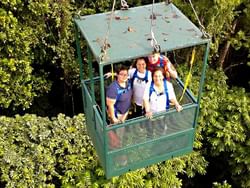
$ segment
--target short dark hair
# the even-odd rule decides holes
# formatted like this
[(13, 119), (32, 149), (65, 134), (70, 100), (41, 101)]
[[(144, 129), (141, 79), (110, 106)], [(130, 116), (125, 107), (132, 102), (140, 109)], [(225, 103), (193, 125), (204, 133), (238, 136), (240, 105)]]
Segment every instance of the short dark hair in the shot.
[(117, 67), (116, 72), (117, 76), (121, 71), (125, 70), (128, 71), (128, 67), (124, 65), (121, 65)]
[(147, 66), (148, 59), (144, 57), (139, 57), (135, 59), (132, 65), (133, 68), (136, 68), (136, 63), (137, 65), (138, 60), (144, 60)]
[(161, 67), (158, 67), (154, 68), (154, 69), (152, 73), (152, 78), (153, 78), (156, 71), (161, 71), (164, 77), (165, 78), (166, 78), (166, 74), (163, 68)]

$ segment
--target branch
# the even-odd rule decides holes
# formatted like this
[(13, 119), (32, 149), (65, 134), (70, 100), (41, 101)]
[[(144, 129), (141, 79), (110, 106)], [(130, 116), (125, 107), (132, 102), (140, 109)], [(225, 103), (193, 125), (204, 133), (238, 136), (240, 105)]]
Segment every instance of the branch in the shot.
[[(221, 68), (225, 67), (224, 66), (225, 60), (228, 53), (229, 49), (231, 45), (230, 41), (227, 41), (223, 48), (221, 53), (220, 54), (219, 59), (218, 61)], [(232, 27), (231, 35), (229, 37), (233, 34), (235, 33), (236, 26), (238, 21), (238, 19), (234, 20)]]
[(230, 69), (237, 66), (242, 65), (244, 65), (244, 63), (238, 63), (240, 64), (235, 64), (231, 65), (224, 69), (224, 72), (226, 72)]

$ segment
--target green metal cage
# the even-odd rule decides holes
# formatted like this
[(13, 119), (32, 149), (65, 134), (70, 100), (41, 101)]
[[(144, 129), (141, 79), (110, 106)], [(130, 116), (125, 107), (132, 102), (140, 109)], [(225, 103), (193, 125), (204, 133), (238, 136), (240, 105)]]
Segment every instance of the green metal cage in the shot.
[[(186, 48), (199, 45), (205, 48), (204, 52), (203, 63), (199, 87), (198, 96), (194, 97), (192, 93), (187, 89), (182, 102), (183, 106), (183, 111), (178, 113), (174, 108), (170, 108), (168, 111), (157, 114), (150, 120), (142, 116), (135, 118), (126, 120), (125, 123), (109, 126), (107, 123), (105, 97), (105, 91), (106, 81), (104, 78), (104, 67), (130, 60), (153, 53), (149, 42), (152, 4), (123, 10), (114, 11), (113, 20), (109, 27), (107, 22), (111, 19), (111, 12), (99, 14), (83, 16), (75, 19), (77, 52), (80, 65), (84, 112), (86, 117), (86, 121), (87, 129), (98, 155), (100, 162), (104, 169), (107, 178), (123, 174), (129, 171), (148, 166), (171, 158), (189, 153), (193, 150), (193, 143), (199, 110), (199, 106), (202, 93), (202, 88), (204, 84), (206, 66), (209, 50), (209, 39), (203, 37), (203, 33), (173, 4), (157, 3), (154, 8), (156, 14), (155, 25), (155, 36), (161, 47), (162, 52)], [(108, 134), (112, 131), (120, 132), (124, 131), (122, 146), (116, 149), (109, 148), (109, 144), (110, 140)], [(83, 37), (87, 44), (88, 62), (88, 79), (84, 79), (83, 71), (84, 67), (81, 52), (80, 41)], [(105, 59), (100, 58), (102, 44), (105, 38), (108, 28), (110, 28), (108, 42), (111, 46), (107, 50)], [(179, 79), (175, 79), (173, 83), (177, 97), (181, 95), (185, 84)], [(147, 123), (155, 124), (153, 135), (147, 135)], [(98, 65), (99, 75), (94, 78), (93, 71), (93, 59)], [(167, 125), (167, 129), (163, 131), (160, 126), (163, 120)], [(122, 159), (125, 155), (128, 163), (124, 164)]]

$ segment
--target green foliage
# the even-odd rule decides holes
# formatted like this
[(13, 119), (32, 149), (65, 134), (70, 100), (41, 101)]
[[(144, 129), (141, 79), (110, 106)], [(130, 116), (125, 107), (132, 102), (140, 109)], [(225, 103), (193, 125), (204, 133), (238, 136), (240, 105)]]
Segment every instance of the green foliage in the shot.
[[(55, 187), (56, 184), (72, 182), (72, 184), (74, 175), (84, 172), (86, 168), (92, 169), (91, 165), (96, 165), (96, 159), (90, 156), (92, 151), (88, 136), (86, 134), (83, 124), (84, 121), (83, 116), (80, 115), (71, 119), (64, 116), (60, 115), (52, 120), (45, 118), (38, 117), (34, 115), (25, 115), (24, 117), (18, 116), (14, 118), (0, 117), (1, 126), (0, 130), (1, 138), (0, 142), (1, 170), (1, 181), (6, 183), (6, 187)], [(89, 159), (83, 159), (88, 155)]]
[(27, 109), (32, 104), (34, 97), (38, 97), (50, 91), (51, 83), (48, 79), (48, 67), (63, 70), (63, 75), (52, 75), (55, 77), (61, 77), (65, 84), (66, 93), (72, 92), (72, 87), (79, 85), (79, 71), (75, 56), (74, 43), (74, 35), (72, 17), (73, 13), (78, 7), (73, 7), (70, 2), (65, 0), (61, 1), (48, 0), (44, 1), (10, 1), (5, 0), (0, 3), (1, 7), (0, 12), (0, 61), (0, 73), (1, 77), (0, 81), (1, 95), (0, 107), (5, 108), (9, 108), (19, 106)]
[[(208, 1), (204, 0), (198, 0), (196, 1), (192, 1), (196, 12), (201, 23), (205, 28), (206, 32), (208, 32), (211, 37), (210, 51), (210, 55), (211, 59), (210, 63), (218, 67), (225, 68), (228, 66), (233, 65), (235, 66), (243, 63), (245, 64), (248, 62), (231, 59), (225, 59), (225, 58), (233, 55), (237, 56), (241, 56), (241, 51), (247, 51), (248, 55), (250, 54), (249, 47), (250, 43), (248, 35), (250, 31), (248, 22), (249, 22), (250, 1), (246, 0), (231, 0), (233, 1), (221, 0)], [(199, 23), (188, 1), (178, 0), (173, 2), (200, 28)], [(232, 52), (231, 49), (237, 50), (236, 54), (229, 54)]]
[[(103, 170), (99, 165), (97, 157), (85, 130), (84, 118), (81, 114), (71, 119), (62, 115), (51, 120), (33, 115), (18, 116), (14, 118), (0, 117), (0, 167), (1, 183), (7, 187), (129, 187), (182, 187), (182, 182), (177, 175), (184, 174), (191, 178), (197, 174), (205, 174), (208, 162), (204, 159), (208, 156), (223, 156), (230, 166), (225, 169), (231, 176), (233, 180), (243, 187), (250, 187), (249, 130), (250, 120), (249, 116), (250, 108), (249, 95), (241, 88), (228, 88), (225, 75), (219, 68), (215, 71), (209, 68), (206, 78), (206, 85), (201, 104), (201, 112), (196, 134), (195, 146), (196, 151), (189, 155), (132, 172), (119, 177), (115, 177), (110, 180), (105, 180)], [(62, 70), (63, 74), (59, 75), (68, 89), (64, 92), (69, 94), (73, 87), (79, 85), (79, 70), (76, 60), (74, 45), (74, 31), (72, 25), (72, 16), (78, 14), (82, 15), (98, 13), (111, 10), (112, 0), (80, 1), (72, 2), (64, 0), (60, 1), (51, 0), (39, 1), (1, 0), (0, 6), (0, 108), (14, 108), (18, 107), (27, 108), (33, 103), (34, 97), (39, 97), (50, 90), (51, 83), (48, 79), (51, 67)], [(249, 38), (250, 2), (246, 0), (216, 0), (212, 1), (198, 0), (193, 2), (198, 15), (206, 29), (212, 37), (211, 44), (210, 63), (219, 67), (217, 60), (220, 55), (221, 47), (228, 41), (238, 54), (243, 50), (247, 51), (249, 57)], [(176, 0), (175, 4), (198, 25), (188, 1)], [(195, 66), (192, 81), (190, 87), (195, 94), (197, 94), (200, 67)], [(135, 1), (127, 1), (129, 5), (136, 6), (153, 2), (137, 0)], [(178, 67), (179, 74), (184, 77), (189, 67), (184, 68)], [(214, 183), (214, 187), (230, 187), (227, 183), (219, 184)], [(234, 20), (238, 20), (236, 31), (232, 34)], [(200, 64), (201, 60), (197, 58), (196, 65)], [(82, 52), (84, 60), (87, 52)], [(119, 2), (115, 8), (119, 8)], [(200, 57), (199, 53), (196, 57)]]
[(178, 177), (178, 173), (185, 174), (192, 177), (197, 173), (204, 174), (207, 164), (199, 153), (195, 152), (181, 158), (177, 158), (142, 169), (137, 170), (109, 180), (105, 179), (103, 170), (99, 165), (97, 156), (85, 129), (85, 123), (83, 115), (79, 115), (72, 118), (66, 117), (60, 113), (56, 118), (49, 119), (26, 114), (28, 115), (22, 116), (18, 115), (12, 118), (0, 116), (0, 165), (1, 183), (6, 185), (6, 187), (144, 187), (148, 186), (155, 187), (182, 187), (181, 181)]
[(213, 183), (213, 188), (230, 188), (233, 186), (229, 185), (225, 180), (222, 184), (220, 183), (216, 183), (218, 182)]
[[(193, 147), (199, 150), (205, 158), (218, 157), (222, 157), (224, 160), (230, 167), (227, 166), (222, 174), (230, 174), (236, 185), (241, 185), (241, 187), (249, 187), (250, 183), (249, 171), (250, 167), (249, 163), (250, 159), (249, 146), (250, 104), (250, 96), (244, 89), (235, 87), (229, 88), (227, 84), (227, 78), (222, 69), (215, 69), (208, 68), (206, 75), (206, 81), (200, 107), (200, 114), (196, 134), (196, 139)], [(190, 90), (195, 92), (198, 86), (200, 63), (198, 63), (200, 55), (196, 55), (196, 66), (192, 71), (192, 82), (189, 86)], [(184, 77), (186, 72), (188, 71), (188, 67), (182, 65), (178, 67), (178, 72), (180, 73), (180, 77)], [(225, 179), (230, 177), (222, 177)]]
[(205, 92), (201, 106), (201, 115), (199, 123), (202, 129), (202, 134), (206, 148), (204, 148), (208, 156), (224, 156), (226, 161), (230, 164), (231, 173), (238, 185), (240, 181), (242, 187), (247, 187), (250, 185), (249, 176), (250, 163), (249, 152), (249, 130), (250, 120), (249, 116), (250, 108), (250, 98), (243, 88), (234, 88), (230, 89), (226, 84), (226, 77), (222, 71), (223, 70), (215, 70), (209, 69), (207, 75), (208, 79), (207, 84), (205, 87)]
[(32, 102), (34, 97), (44, 92), (47, 92), (50, 86), (48, 83), (46, 87), (44, 84), (44, 76), (39, 76), (37, 77), (32, 74), (33, 70), (31, 63), (31, 59), (32, 57), (30, 53), (32, 43), (34, 43), (34, 35), (31, 27), (24, 25), (19, 21), (15, 15), (16, 7), (20, 5), (13, 2), (9, 4), (5, 1), (1, 2), (7, 7), (0, 8), (0, 76), (0, 108), (6, 108), (11, 107), (22, 106), (26, 108), (30, 106)]

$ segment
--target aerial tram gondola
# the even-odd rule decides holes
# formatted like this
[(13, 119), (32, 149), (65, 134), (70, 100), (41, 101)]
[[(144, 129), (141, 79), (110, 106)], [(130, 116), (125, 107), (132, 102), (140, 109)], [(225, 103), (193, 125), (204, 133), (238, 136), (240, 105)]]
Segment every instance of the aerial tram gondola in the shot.
[[(114, 11), (114, 4), (112, 12), (83, 16), (75, 18), (77, 53), (80, 66), (80, 75), (83, 98), (83, 103), (87, 129), (107, 178), (123, 174), (129, 171), (148, 166), (152, 164), (167, 160), (177, 156), (181, 156), (190, 153), (193, 149), (193, 145), (197, 121), (199, 112), (199, 108), (205, 76), (205, 72), (209, 49), (210, 38), (204, 36), (204, 32), (197, 27), (173, 4), (164, 2), (132, 8), (128, 8), (126, 4), (124, 10), (120, 10)], [(155, 114), (152, 120), (150, 120), (142, 116), (137, 118), (129, 119), (123, 123), (112, 126), (108, 125), (105, 100), (105, 90), (106, 82), (104, 74), (104, 69), (108, 66), (117, 64), (140, 57), (146, 56), (152, 52), (152, 46), (149, 46), (150, 32), (148, 25), (152, 24), (152, 18), (157, 26), (153, 33), (160, 47), (162, 52), (175, 50), (198, 46), (204, 47), (203, 63), (199, 85), (198, 95), (195, 98), (192, 93), (179, 78), (174, 83), (176, 93), (184, 90), (182, 102), (183, 108), (182, 112), (178, 112), (173, 108), (159, 114)], [(145, 125), (148, 121), (153, 121), (161, 118), (164, 117), (168, 123), (168, 128), (165, 135), (152, 138), (146, 137), (141, 125)], [(118, 130), (126, 126), (125, 141), (122, 146), (115, 149), (109, 147), (110, 139), (110, 132)], [(87, 44), (88, 62), (88, 72), (87, 79), (84, 79), (83, 62), (81, 51), (81, 37), (83, 37)], [(93, 58), (97, 64), (99, 73), (98, 77), (93, 75)], [(121, 163), (121, 156), (127, 156), (127, 163)], [(151, 10), (154, 9), (155, 13)]]

